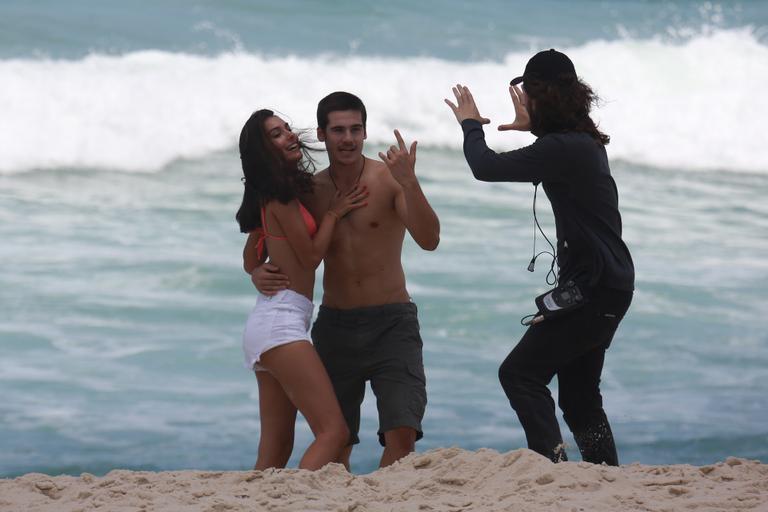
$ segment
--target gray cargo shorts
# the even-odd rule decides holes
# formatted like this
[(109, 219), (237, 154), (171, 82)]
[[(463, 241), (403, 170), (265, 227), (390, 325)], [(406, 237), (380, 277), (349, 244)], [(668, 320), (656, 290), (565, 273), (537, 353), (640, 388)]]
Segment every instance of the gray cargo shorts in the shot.
[(417, 440), (423, 437), (421, 424), (427, 402), (425, 378), (422, 355), (422, 341), (420, 336), (416, 305), (412, 303), (398, 303), (351, 309), (337, 309), (321, 306), (311, 332), (313, 343), (328, 372), (350, 432), (350, 444), (359, 444), (360, 407), (364, 397), (366, 381), (370, 381), (376, 398), (379, 418), (379, 442), (384, 446), (384, 433), (399, 427), (411, 427), (417, 432)]

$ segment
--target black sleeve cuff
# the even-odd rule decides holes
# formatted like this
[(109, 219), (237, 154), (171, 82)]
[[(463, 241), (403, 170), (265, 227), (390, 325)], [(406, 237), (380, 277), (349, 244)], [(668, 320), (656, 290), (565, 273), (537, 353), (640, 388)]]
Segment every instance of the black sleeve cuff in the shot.
[(465, 135), (469, 131), (475, 128), (480, 128), (482, 131), (482, 124), (478, 121), (474, 119), (466, 119), (461, 122), (461, 126)]

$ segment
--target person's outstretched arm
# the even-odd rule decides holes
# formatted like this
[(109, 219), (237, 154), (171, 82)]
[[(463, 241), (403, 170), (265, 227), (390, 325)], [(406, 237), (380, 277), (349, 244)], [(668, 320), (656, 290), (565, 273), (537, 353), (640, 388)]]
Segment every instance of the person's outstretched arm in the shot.
[[(532, 145), (509, 152), (497, 153), (487, 146), (482, 125), (491, 121), (481, 116), (469, 90), (466, 86), (458, 85), (453, 88), (456, 104), (447, 99), (445, 101), (453, 111), (464, 132), (464, 142), (463, 147), (466, 159), (476, 179), (483, 181), (531, 182), (536, 183), (543, 181), (557, 181), (559, 172), (557, 162), (564, 149), (555, 137), (546, 137), (538, 139)], [(511, 85), (509, 89), (517, 117), (513, 123), (500, 125), (499, 130), (509, 130), (528, 131), (530, 127), (530, 120), (524, 100), (524, 93)]]

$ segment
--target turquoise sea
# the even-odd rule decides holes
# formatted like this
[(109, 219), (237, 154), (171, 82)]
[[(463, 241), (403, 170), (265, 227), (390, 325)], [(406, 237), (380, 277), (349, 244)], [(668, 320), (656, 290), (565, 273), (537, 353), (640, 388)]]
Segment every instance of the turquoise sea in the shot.
[[(515, 2), (360, 2), (167, 0), (158, 2), (3, 0), (0, 13), (0, 478), (32, 472), (102, 474), (112, 469), (247, 469), (255, 460), (259, 426), (256, 379), (242, 367), (240, 335), (256, 294), (241, 266), (242, 237), (233, 218), (242, 194), (236, 139), (251, 110), (267, 106), (283, 112), (296, 127), (313, 129), (316, 101), (338, 89), (353, 91), (365, 100), (369, 112), (367, 154), (373, 158), (399, 128), (407, 140), (419, 140), (417, 172), (442, 224), (442, 241), (436, 253), (423, 252), (410, 240), (403, 253), (409, 289), (420, 311), (429, 399), (420, 451), (445, 445), (505, 451), (525, 446), (525, 437), (497, 381), (497, 367), (524, 331), (518, 320), (533, 310), (533, 297), (547, 288), (544, 256), (533, 274), (525, 271), (532, 253), (532, 186), (521, 184), (487, 184), (474, 181), (461, 154), (461, 133), (443, 99), (456, 82), (468, 84), (492, 127), (513, 117), (506, 86), (534, 51), (555, 46), (572, 56), (578, 71), (604, 98), (595, 116), (613, 140), (607, 148), (619, 190), (626, 240), (636, 261), (636, 299), (607, 356), (602, 388), (622, 462), (707, 464), (732, 455), (768, 461), (768, 153), (763, 124), (768, 115), (768, 5), (764, 2), (567, 1)], [(369, 396), (363, 407), (362, 443), (352, 455), (354, 472), (375, 470), (379, 455), (375, 404)], [(488, 130), (488, 140), (496, 149), (511, 149), (532, 142), (531, 135)], [(555, 232), (546, 199), (540, 193), (537, 213), (550, 238)], [(302, 419), (291, 466), (312, 437)], [(579, 459), (571, 438), (570, 458)]]

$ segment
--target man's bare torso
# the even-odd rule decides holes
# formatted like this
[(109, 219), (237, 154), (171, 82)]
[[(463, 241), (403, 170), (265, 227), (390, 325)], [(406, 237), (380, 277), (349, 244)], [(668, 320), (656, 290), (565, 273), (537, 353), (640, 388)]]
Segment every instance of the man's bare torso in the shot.
[[(323, 297), (322, 304), (329, 307), (345, 309), (409, 301), (401, 259), (401, 254), (405, 231), (405, 226), (397, 210), (396, 203), (401, 191), (400, 186), (383, 163), (368, 159), (359, 183), (369, 189), (368, 205), (352, 212), (340, 220), (335, 228), (330, 247), (324, 259)], [(327, 168), (314, 176), (314, 194), (302, 199), (318, 222), (325, 215), (336, 189)]]

